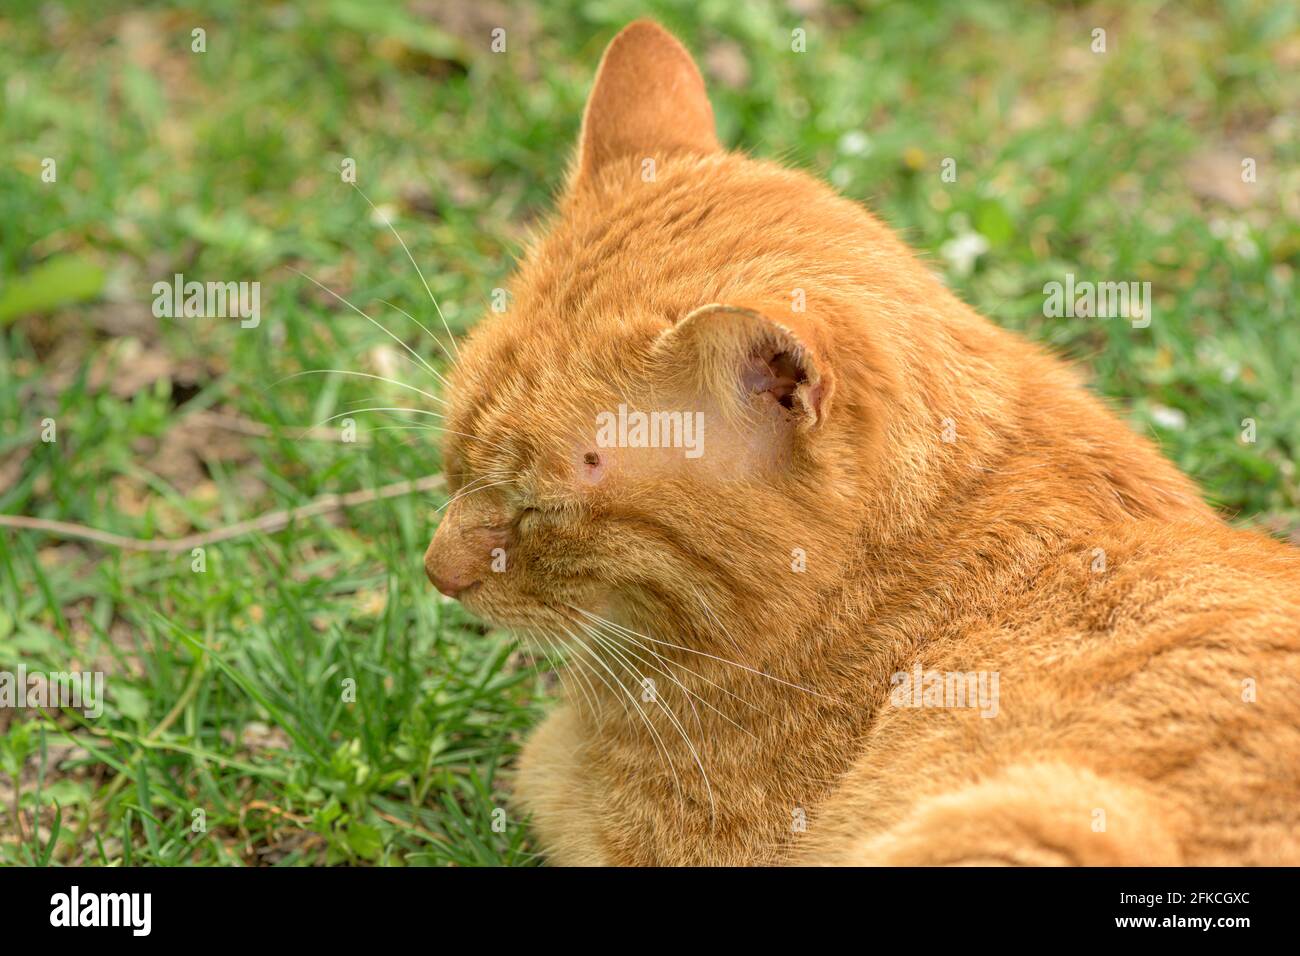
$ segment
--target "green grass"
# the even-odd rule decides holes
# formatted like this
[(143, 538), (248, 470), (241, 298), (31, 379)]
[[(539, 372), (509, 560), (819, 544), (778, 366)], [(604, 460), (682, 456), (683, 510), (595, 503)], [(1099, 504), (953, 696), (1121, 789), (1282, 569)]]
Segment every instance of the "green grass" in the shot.
[[(475, 322), (559, 185), (599, 52), (620, 25), (647, 11), (673, 27), (705, 64), (724, 141), (810, 169), (871, 204), (986, 314), (1086, 364), (1097, 383), (1230, 513), (1284, 535), (1300, 526), (1297, 270), (1297, 25), (1294, 5), (1257, 3), (1047, 5), (823, 3), (802, 19), (783, 3), (560, 1), (510, 7), (499, 25), (487, 4), (304, 2), (268, 4), (7, 4), (0, 28), (0, 512), (58, 519), (134, 537), (176, 537), (315, 498), (438, 472), (434, 431), (372, 429), (401, 417), (358, 413), (359, 442), (301, 438), (297, 431), (358, 406), (412, 404), (413, 392), (337, 373), (279, 380), (310, 368), (393, 374), (425, 389), (433, 382), (382, 332), (296, 274), (298, 268), (365, 308), (429, 362), (447, 364), (440, 346), (380, 299), (440, 327), (403, 249), (338, 171), (354, 158), (360, 187), (391, 216), (458, 332)], [(503, 772), (552, 687), (547, 672), (431, 593), (420, 565), (442, 498), (410, 494), (207, 548), (203, 573), (188, 554), (132, 554), (25, 532), (0, 531), (0, 669), (107, 671), (105, 715), (0, 710), (0, 861), (105, 864), (495, 864), (533, 861), (525, 820), (492, 821), (508, 792)], [(1064, 276), (1153, 282), (1157, 306), (1153, 325), (1043, 318), (1043, 285)], [(152, 318), (152, 284), (177, 272), (198, 280), (262, 282), (261, 321)], [(968, 272), (950, 267), (946, 244), (973, 229), (989, 246)], [(267, 428), (258, 435), (212, 425), (205, 409)], [(1258, 183), (1242, 184), (1236, 168), (1245, 155), (1257, 159)], [(507, 53), (488, 52), (489, 30), (507, 26)], [(1108, 53), (1089, 52), (1092, 28), (1107, 29)], [(790, 52), (792, 28), (808, 30), (807, 53)], [(207, 52), (190, 52), (193, 28), (207, 29)], [(957, 160), (957, 182), (939, 179), (943, 158)], [(57, 182), (41, 182), (43, 158), (57, 160)], [(1244, 418), (1256, 420), (1256, 442), (1239, 440)], [(54, 420), (57, 442), (40, 442), (43, 419)]]

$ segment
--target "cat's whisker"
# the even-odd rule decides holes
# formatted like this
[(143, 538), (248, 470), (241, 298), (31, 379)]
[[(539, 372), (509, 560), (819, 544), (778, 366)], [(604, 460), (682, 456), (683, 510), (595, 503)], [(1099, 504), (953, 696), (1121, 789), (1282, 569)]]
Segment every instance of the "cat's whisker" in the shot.
[[(596, 705), (599, 695), (590, 679), (583, 673), (583, 665), (587, 664), (587, 670), (593, 670), (580, 651), (574, 650), (575, 667), (574, 671), (582, 680), (590, 690), (591, 710), (592, 719), (600, 723), (605, 711)], [(622, 697), (618, 697), (619, 702), (627, 715), (631, 718), (631, 710), (627, 703)], [(557, 648), (559, 644), (558, 639), (550, 638)], [(561, 653), (566, 652), (561, 648)]]
[(475, 493), (489, 489), (513, 483), (513, 478), (480, 486), (469, 491), (462, 490), (458, 492), (450, 498), (441, 506), (435, 510), (440, 512), (454, 503), (459, 501), (463, 498)]
[(494, 447), (491, 442), (476, 436), (467, 434), (433, 425), (417, 424), (381, 426), (367, 428), (368, 432), (392, 431), (397, 430), (425, 430), (445, 434), (453, 434), (471, 440), (479, 441)]
[[(560, 671), (571, 672), (576, 679), (573, 683), (581, 692), (588, 708), (588, 712), (598, 723), (603, 712), (594, 702), (598, 696), (591, 682), (582, 672), (582, 654), (575, 654), (576, 661), (571, 668), (563, 650), (545, 630), (539, 633), (528, 627), (528, 632), (542, 640), (554, 651), (559, 660), (560, 666), (555, 671), (556, 676), (560, 676)], [(548, 653), (546, 659), (551, 659)], [(570, 686), (565, 683), (565, 689)]]
[(470, 480), (463, 486), (461, 490), (475, 485), (481, 482), (493, 480), (504, 481), (512, 481), (516, 480), (520, 477), (518, 472), (508, 472), (500, 470), (491, 470), (476, 478)]
[[(752, 737), (757, 737), (753, 732), (744, 727), (709, 701), (689, 689), (673, 674), (656, 666), (638, 655), (626, 645), (630, 644), (650, 654), (665, 668), (672, 666), (658, 651), (626, 636), (609, 631), (608, 636), (620, 638), (624, 643), (625, 650), (655, 670), (662, 673), (679, 686), (688, 696), (688, 701), (693, 698), (712, 710), (738, 729)], [(678, 662), (677, 666), (687, 673), (705, 682), (744, 703), (749, 703)], [(586, 630), (592, 630), (591, 626), (574, 621)], [(760, 709), (751, 704), (750, 706), (762, 713)], [(697, 725), (700, 719), (696, 712)], [(692, 702), (692, 711), (696, 710)]]
[(458, 346), (439, 305), (414, 257), (387, 215), (382, 214), (366, 194), (356, 183), (350, 183), (367, 203), (375, 214), (382, 219), (402, 247), (425, 288), (445, 329), (458, 362), (460, 358)]
[[(406, 407), (378, 406), (351, 409), (331, 417), (318, 425), (326, 424), (349, 415), (366, 412), (405, 413), (430, 416), (445, 420), (447, 416), (437, 412)], [(480, 436), (461, 432), (441, 426), (423, 424), (412, 427), (422, 427), (448, 434), (454, 435), (482, 443), (507, 454), (511, 454), (511, 449), (499, 443), (494, 442)]]
[[(379, 301), (393, 309), (417, 324), (423, 330), (433, 338), (441, 346), (440, 340), (422, 323), (412, 315), (390, 301), (381, 298)], [(441, 374), (435, 372), (438, 378), (449, 391), (453, 390), (450, 384)]]
[(288, 375), (272, 383), (269, 387), (273, 388), (287, 381), (308, 375), (329, 374), (338, 374), (365, 378), (384, 382), (413, 391), (435, 402), (446, 405), (446, 401), (440, 397), (409, 384), (387, 377), (358, 371), (339, 369), (311, 369)]
[(720, 619), (713, 611), (697, 588), (692, 585), (691, 588), (706, 613), (712, 620), (722, 631), (737, 654), (739, 655), (743, 653), (738, 643)]
[[(653, 690), (652, 681), (651, 699), (663, 712), (686, 745), (703, 779), (709, 802), (711, 823), (716, 821), (716, 807), (710, 781), (697, 748), (674, 711), (657, 691)], [(615, 656), (638, 682), (644, 687), (647, 679), (628, 659), (613, 642), (602, 637), (594, 630), (587, 631), (597, 643)]]
[(352, 409), (335, 414), (313, 426), (318, 428), (344, 418), (364, 412), (400, 412), (421, 415), (426, 415), (442, 419), (446, 417), (440, 413), (424, 410), (401, 407), (367, 407), (365, 408)]
[[(527, 643), (520, 641), (521, 645), (526, 647), (535, 658), (538, 653), (546, 660), (546, 668), (555, 675), (557, 679), (567, 692), (568, 685), (564, 680), (562, 672), (567, 668), (562, 660), (559, 664), (551, 652), (554, 648), (549, 649), (543, 645), (541, 636), (530, 628), (523, 628), (521, 632), (529, 638)], [(540, 663), (535, 661), (540, 670)]]
[(500, 475), (491, 474), (478, 477), (468, 482), (449, 497), (449, 501), (453, 501), (463, 494), (469, 493), (476, 486), (487, 482), (496, 480), (501, 481), (509, 480), (508, 476)]
[(440, 512), (461, 498), (488, 487), (510, 483), (513, 479), (505, 478), (496, 481), (491, 484), (479, 484), (492, 481), (495, 476), (481, 476), (466, 485), (440, 503), (433, 496), (425, 496), (429, 502), (435, 506), (435, 513)]
[[(636, 632), (631, 632), (638, 636), (661, 645), (684, 651), (737, 667), (741, 669), (772, 681), (839, 704), (844, 703), (837, 699), (802, 686), (774, 676), (744, 664), (681, 645), (676, 644)], [(573, 605), (568, 605), (573, 609), (586, 616), (593, 617), (590, 613)], [(621, 625), (611, 622), (606, 622), (621, 630), (628, 630)]]
[[(610, 693), (620, 704), (629, 717), (633, 716), (633, 710), (629, 705), (629, 700), (636, 704), (624, 687), (621, 695), (608, 680), (594, 668), (590, 666), (591, 661), (595, 659), (591, 649), (577, 640), (575, 635), (564, 629), (571, 641), (567, 646), (561, 644), (557, 635), (552, 639), (556, 642), (557, 650), (562, 654), (572, 653), (576, 662), (588, 664), (590, 672)], [(596, 690), (594, 684), (587, 682), (596, 698), (600, 695)], [(579, 648), (574, 644), (582, 644)]]
[[(653, 655), (657, 659), (664, 662), (665, 666), (674, 666), (763, 716), (771, 720), (771, 714), (752, 702), (678, 661), (669, 663), (665, 657), (654, 648), (639, 641), (625, 634), (613, 634), (618, 638), (627, 643)], [(711, 704), (711, 708), (726, 717), (726, 715)]]
[[(663, 656), (655, 649), (640, 639), (653, 640), (649, 635), (645, 635), (573, 605), (567, 605), (573, 610), (583, 613), (596, 623), (612, 630), (614, 634), (623, 640), (631, 643), (663, 660)], [(742, 704), (771, 719), (771, 715), (760, 707), (707, 677), (688, 667), (680, 662), (676, 662), (676, 666)], [(727, 660), (726, 663), (736, 663)]]
[[(700, 717), (690, 691), (669, 672), (651, 663), (633, 651), (630, 647), (624, 646), (623, 650), (628, 654), (657, 672), (663, 674), (680, 687), (685, 694), (695, 720), (697, 729), (701, 729)], [(595, 628), (582, 622), (574, 621), (578, 626), (599, 644), (608, 648), (614, 653), (618, 653), (617, 647), (611, 646), (615, 643), (607, 635), (603, 635)]]
[[(673, 727), (686, 744), (703, 779), (709, 798), (711, 820), (714, 815), (714, 805), (710, 782), (692, 742), (689, 736), (681, 725), (672, 709), (663, 701), (651, 683), (650, 702), (656, 705), (665, 715)], [(644, 694), (647, 680), (629, 660), (615, 647), (608, 641), (601, 638), (593, 632), (587, 631), (599, 647), (612, 654), (614, 658), (628, 674), (633, 683), (641, 687)], [(670, 752), (664, 743), (663, 748), (666, 761), (676, 777), (675, 766)], [(685, 799), (678, 779), (678, 800), (685, 806)], [(654, 733), (653, 724), (647, 717), (646, 723)], [(628, 691), (628, 696), (636, 702), (632, 691)], [(601, 664), (609, 669), (605, 662), (598, 659)], [(570, 634), (577, 641), (577, 635)]]
[[(566, 627), (565, 632), (571, 640), (588, 651), (590, 658), (602, 667), (610, 675), (633, 705), (652, 736), (661, 753), (663, 760), (673, 777), (679, 802), (685, 804), (684, 791), (669, 751), (653, 724), (636, 698), (627, 688), (604, 660), (593, 652), (586, 643)], [(593, 669), (593, 673), (610, 689), (611, 693), (615, 693), (612, 685)]]
[[(568, 693), (571, 685), (564, 680), (565, 673), (570, 673), (567, 661), (549, 636), (544, 633), (540, 634), (531, 628), (525, 628), (525, 632), (540, 645), (544, 641), (547, 646), (541, 649), (557, 678)], [(574, 685), (578, 686), (591, 709), (593, 715), (597, 712), (594, 699), (588, 696), (586, 691), (574, 680)], [(571, 673), (576, 676), (580, 674), (580, 669), (575, 667)], [(557, 666), (556, 657), (551, 656), (553, 650), (560, 660)]]
[(405, 342), (372, 317), (345, 298), (304, 272), (295, 268), (291, 267), (296, 272), (374, 325), (404, 349), (429, 372), (437, 378), (441, 378), (436, 369)]
[[(579, 650), (571, 645), (567, 645), (556, 635), (550, 634), (547, 629), (543, 628), (540, 633), (553, 649), (564, 667), (568, 669), (570, 660), (574, 662), (573, 673), (580, 673), (583, 656)], [(615, 692), (613, 686), (592, 668), (590, 673), (597, 678), (620, 704), (629, 717), (633, 715), (624, 697)], [(593, 696), (592, 700), (593, 704), (601, 696), (589, 679), (586, 684), (590, 689)]]

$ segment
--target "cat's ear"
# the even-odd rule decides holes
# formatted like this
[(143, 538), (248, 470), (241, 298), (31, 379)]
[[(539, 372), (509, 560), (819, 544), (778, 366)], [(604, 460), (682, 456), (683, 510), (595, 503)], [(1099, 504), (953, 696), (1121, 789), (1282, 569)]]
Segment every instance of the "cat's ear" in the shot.
[(661, 334), (655, 345), (656, 358), (665, 367), (666, 377), (715, 396), (726, 410), (758, 413), (790, 424), (800, 431), (811, 431), (824, 423), (831, 407), (836, 380), (829, 366), (827, 344), (818, 326), (787, 306), (755, 302), (751, 304), (711, 304), (695, 309)]
[(689, 53), (675, 37), (651, 20), (637, 20), (623, 29), (611, 42), (604, 53), (584, 115), (572, 185), (576, 185), (612, 159), (627, 156), (649, 156), (677, 151), (708, 153), (720, 149), (715, 132), (713, 115), (703, 80)]

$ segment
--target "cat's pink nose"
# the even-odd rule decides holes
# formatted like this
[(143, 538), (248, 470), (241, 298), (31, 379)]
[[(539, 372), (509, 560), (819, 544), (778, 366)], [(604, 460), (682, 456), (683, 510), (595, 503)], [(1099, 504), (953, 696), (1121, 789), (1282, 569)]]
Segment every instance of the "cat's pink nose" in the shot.
[(501, 528), (467, 525), (459, 513), (449, 513), (442, 521), (427, 550), (424, 559), (425, 572), (433, 585), (446, 596), (457, 599), (481, 583), (498, 555), (503, 555), (510, 539), (508, 532)]
[(438, 591), (450, 598), (456, 599), (471, 588), (481, 583), (481, 580), (470, 574), (458, 573), (454, 571), (449, 572), (431, 565), (426, 561), (426, 572), (431, 582)]

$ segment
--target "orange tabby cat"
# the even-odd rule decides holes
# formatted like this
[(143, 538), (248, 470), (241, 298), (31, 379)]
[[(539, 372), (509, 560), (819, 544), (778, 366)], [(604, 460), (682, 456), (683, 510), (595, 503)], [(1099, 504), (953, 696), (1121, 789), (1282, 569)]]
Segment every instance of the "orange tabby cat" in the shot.
[(607, 49), (585, 115), (578, 155), (556, 217), (520, 266), (510, 310), (477, 327), (454, 374), (445, 461), (457, 492), (425, 557), (431, 580), (479, 616), (568, 656), (565, 698), (525, 745), (517, 778), (517, 797), (550, 861), (562, 864), (982, 863), (1167, 864), (1300, 863), (1300, 562), (1294, 549), (1223, 524), (1201, 501), (1193, 485), (1089, 394), (1065, 364), (976, 314), (951, 294), (877, 219), (808, 176), (721, 149), (700, 75), (680, 43), (652, 22), (627, 27)]

